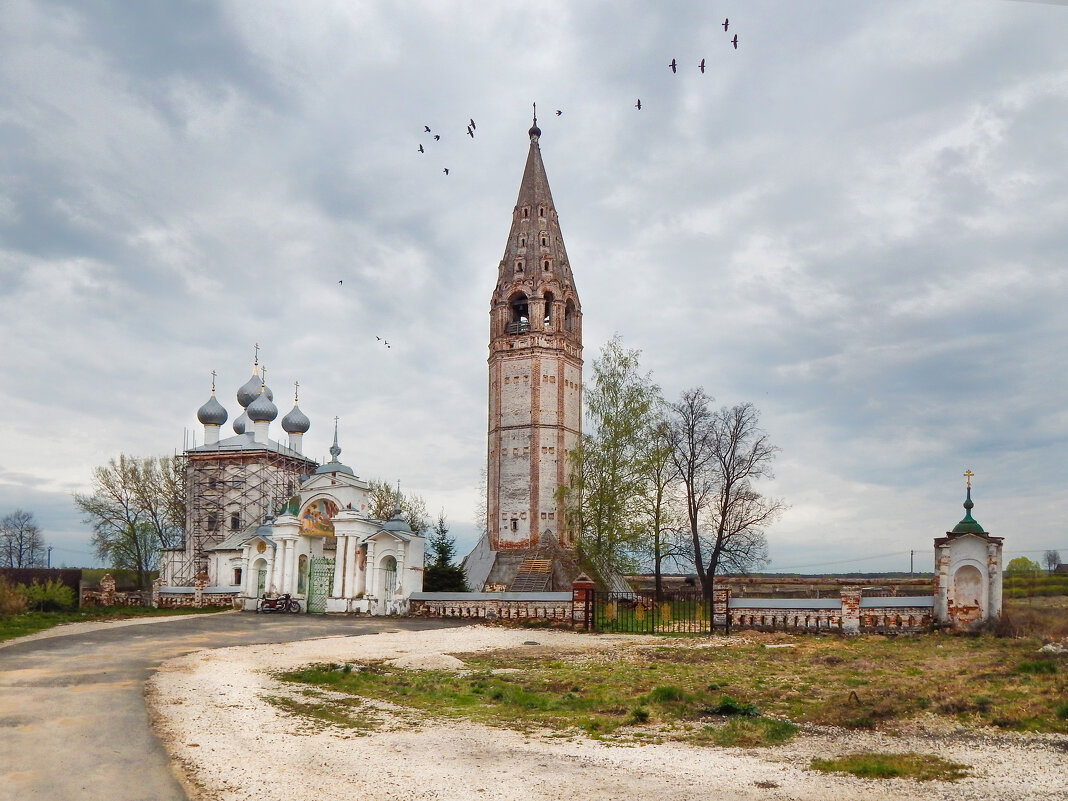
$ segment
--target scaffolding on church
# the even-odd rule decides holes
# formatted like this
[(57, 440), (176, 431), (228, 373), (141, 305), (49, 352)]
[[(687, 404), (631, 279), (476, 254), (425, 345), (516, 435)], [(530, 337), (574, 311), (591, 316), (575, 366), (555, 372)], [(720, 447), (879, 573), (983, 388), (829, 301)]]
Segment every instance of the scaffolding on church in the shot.
[(169, 582), (173, 586), (191, 586), (197, 575), (207, 570), (209, 550), (236, 534), (250, 534), (283, 506), (298, 490), (301, 477), (315, 469), (315, 463), (305, 458), (282, 454), (266, 448), (252, 451), (216, 451), (204, 453), (188, 452), (180, 457), (186, 477), (187, 525), (180, 553), (173, 553)]

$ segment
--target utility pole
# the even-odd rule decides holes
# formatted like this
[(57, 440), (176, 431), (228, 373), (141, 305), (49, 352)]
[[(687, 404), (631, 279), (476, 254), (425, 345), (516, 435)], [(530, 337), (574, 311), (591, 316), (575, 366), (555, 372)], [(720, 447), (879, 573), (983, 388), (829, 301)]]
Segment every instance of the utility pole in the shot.
[(912, 576), (914, 572), (914, 557), (915, 551), (910, 549), (910, 576)]
[(51, 546), (47, 546), (47, 568), (50, 569), (51, 565), (51, 558), (50, 560), (52, 549), (53, 551), (53, 546), (49, 545)]

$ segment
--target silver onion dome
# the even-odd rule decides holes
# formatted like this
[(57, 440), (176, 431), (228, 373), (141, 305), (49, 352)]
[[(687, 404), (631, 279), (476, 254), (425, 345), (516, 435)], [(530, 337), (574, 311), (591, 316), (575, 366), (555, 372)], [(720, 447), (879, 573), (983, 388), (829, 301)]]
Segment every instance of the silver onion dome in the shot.
[(246, 412), (242, 411), (241, 415), (233, 422), (233, 428), (236, 434), (245, 434), (249, 424), (249, 420)]
[(271, 401), (271, 395), (265, 386), (264, 391), (253, 401), (247, 407), (245, 412), (250, 420), (254, 422), (269, 422), (274, 420), (277, 416), (278, 412), (277, 408)]
[(281, 425), (283, 430), (289, 433), (306, 433), (310, 428), (310, 420), (299, 408), (299, 406), (295, 404), (292, 410), (282, 418)]
[[(237, 392), (237, 398), (238, 402), (243, 408), (247, 408), (260, 394), (263, 382), (260, 376), (255, 371), (250, 378)], [(273, 392), (267, 386), (266, 393), (268, 400), (273, 401)]]
[(228, 413), (219, 402), (213, 393), (208, 401), (198, 409), (197, 416), (200, 423), (204, 425), (214, 425), (221, 426), (228, 420)]

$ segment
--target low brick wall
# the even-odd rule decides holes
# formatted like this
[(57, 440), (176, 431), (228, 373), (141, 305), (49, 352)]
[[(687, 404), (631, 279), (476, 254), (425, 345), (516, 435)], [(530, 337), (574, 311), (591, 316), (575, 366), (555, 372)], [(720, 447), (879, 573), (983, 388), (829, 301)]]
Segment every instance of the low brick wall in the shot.
[(153, 585), (152, 602), (153, 607), (176, 608), (180, 607), (191, 608), (224, 607), (241, 608), (241, 587), (220, 588), (216, 587), (207, 587), (204, 577), (198, 577), (194, 582), (193, 586), (173, 587), (162, 585), (158, 581)]
[(148, 594), (142, 591), (123, 591), (117, 590), (114, 578), (109, 574), (105, 574), (100, 581), (99, 587), (95, 589), (80, 589), (79, 603), (83, 607), (141, 606), (146, 605)]
[(918, 631), (926, 630), (933, 622), (933, 596), (889, 597), (864, 597), (858, 587), (843, 587), (839, 598), (807, 599), (733, 598), (725, 591), (722, 597), (717, 590), (716, 612), (721, 614), (729, 608), (732, 627), (764, 630), (817, 631), (825, 630), (849, 633), (872, 633)]
[(573, 622), (573, 598), (571, 592), (519, 593), (413, 593), (410, 598), (409, 614), (413, 616), (432, 617), (446, 617), (515, 620), (552, 620)]

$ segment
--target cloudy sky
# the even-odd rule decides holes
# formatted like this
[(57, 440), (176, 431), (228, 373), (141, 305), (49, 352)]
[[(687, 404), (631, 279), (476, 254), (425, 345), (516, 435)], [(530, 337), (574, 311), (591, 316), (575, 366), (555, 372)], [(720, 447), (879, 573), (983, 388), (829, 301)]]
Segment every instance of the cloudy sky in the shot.
[(463, 551), (472, 543), (479, 473), (485, 458), (488, 308), (528, 147), (531, 102), (538, 102), (542, 150), (583, 306), (587, 364), (614, 333), (635, 349), (669, 398), (700, 384), (722, 404), (753, 401), (780, 453), (768, 491), (791, 506), (769, 533), (773, 569), (872, 570), (931, 568), (932, 540), (960, 520), (964, 469), (974, 470), (975, 517), (1015, 555), (1056, 547), (1067, 557), (1068, 369), (1068, 6), (1005, 0), (652, 2), (139, 2), (5, 0), (0, 6), (0, 467), (0, 511), (33, 510), (55, 548), (53, 563), (90, 564), (89, 534), (69, 500), (112, 455), (173, 453), (193, 431), (216, 369), (219, 398), (235, 418), (235, 390), (249, 377), (255, 341), (283, 411), (294, 379), (312, 424), (305, 450), (322, 459), (339, 416), (343, 460), (361, 476), (397, 479), (448, 514)]

